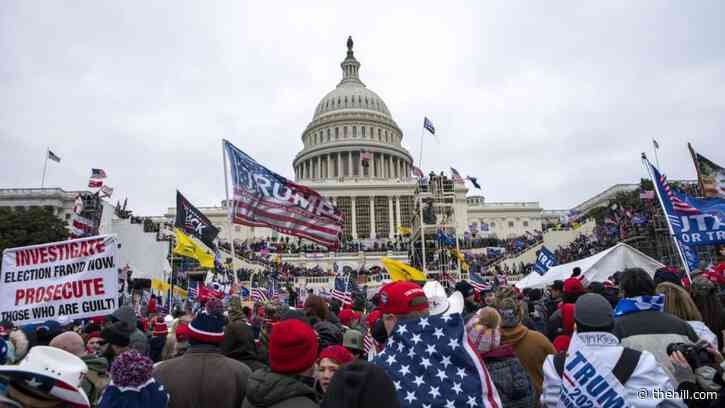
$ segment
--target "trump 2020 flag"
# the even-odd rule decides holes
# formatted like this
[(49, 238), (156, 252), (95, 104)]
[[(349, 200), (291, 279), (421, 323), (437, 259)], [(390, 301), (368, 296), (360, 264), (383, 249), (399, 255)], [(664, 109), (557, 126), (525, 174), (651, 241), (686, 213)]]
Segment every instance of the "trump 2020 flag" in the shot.
[(558, 262), (554, 254), (545, 247), (542, 247), (538, 254), (536, 262), (534, 266), (534, 270), (541, 275), (543, 275), (553, 266), (557, 265)]
[(279, 232), (308, 239), (331, 248), (337, 248), (342, 231), (342, 214), (329, 200), (310, 188), (297, 184), (266, 168), (224, 139), (223, 146), (229, 162), (233, 191), (233, 207), (232, 222), (250, 226), (268, 227)]
[(417, 320), (399, 321), (386, 344), (384, 350), (373, 359), (374, 363), (384, 368), (393, 381), (401, 407), (441, 407), (445, 408), (470, 407), (502, 407), (501, 400), (489, 374), (479, 355), (472, 348), (465, 333), (463, 319), (460, 314), (423, 317)]

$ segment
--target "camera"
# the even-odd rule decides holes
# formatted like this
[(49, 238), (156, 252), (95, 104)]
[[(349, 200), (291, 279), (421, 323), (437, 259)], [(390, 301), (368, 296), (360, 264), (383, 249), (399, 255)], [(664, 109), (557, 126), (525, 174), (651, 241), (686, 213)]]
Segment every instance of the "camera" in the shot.
[(667, 352), (668, 356), (672, 355), (675, 351), (681, 352), (686, 359), (691, 368), (694, 370), (702, 366), (714, 363), (714, 359), (708, 350), (706, 349), (707, 345), (705, 344), (670, 343), (667, 347)]

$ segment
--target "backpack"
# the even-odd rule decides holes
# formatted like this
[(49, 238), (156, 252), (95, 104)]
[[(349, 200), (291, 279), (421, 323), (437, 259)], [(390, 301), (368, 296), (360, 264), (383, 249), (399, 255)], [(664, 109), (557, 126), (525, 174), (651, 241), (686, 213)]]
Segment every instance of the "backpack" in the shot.
[[(626, 383), (636, 368), (638, 364), (641, 354), (641, 352), (636, 350), (625, 347), (619, 359), (613, 368), (612, 373), (623, 386)], [(554, 355), (553, 364), (560, 378), (564, 371), (564, 367), (566, 356), (566, 352), (561, 352)]]

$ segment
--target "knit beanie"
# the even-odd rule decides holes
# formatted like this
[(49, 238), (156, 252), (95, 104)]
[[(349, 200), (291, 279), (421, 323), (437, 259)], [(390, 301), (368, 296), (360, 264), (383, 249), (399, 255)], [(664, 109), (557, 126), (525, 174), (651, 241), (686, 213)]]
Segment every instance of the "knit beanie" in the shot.
[(317, 336), (312, 328), (307, 324), (298, 320), (292, 319), (280, 322), (273, 325), (269, 341), (268, 352), (271, 371), (283, 374), (298, 374), (304, 372), (313, 366), (318, 353), (318, 343)]
[(105, 328), (101, 332), (101, 337), (106, 341), (112, 345), (123, 347), (127, 347), (130, 342), (130, 334), (127, 328), (127, 324), (121, 321), (118, 321)]
[(496, 293), (496, 299), (495, 306), (501, 317), (501, 328), (515, 327), (520, 323), (522, 318), (520, 305), (515, 292), (509, 288), (501, 288)]
[(341, 324), (346, 326), (350, 326), (351, 321), (354, 320), (359, 320), (360, 318), (360, 314), (356, 312), (355, 312), (351, 309), (343, 309), (338, 315)]
[(348, 364), (338, 369), (328, 387), (320, 408), (400, 408), (399, 401), (394, 384), (383, 368), (363, 360), (358, 361)]
[(189, 325), (189, 336), (191, 340), (201, 343), (210, 344), (219, 344), (223, 341), (224, 335), (224, 327), (223, 304), (219, 299), (214, 298), (210, 298), (206, 304), (205, 310), (197, 314)]
[(153, 324), (152, 335), (153, 336), (166, 336), (168, 333), (168, 327), (166, 323), (163, 319), (159, 317)]
[(105, 389), (98, 405), (99, 408), (115, 408), (122, 407), (127, 408), (164, 407), (168, 406), (169, 395), (161, 384), (157, 383), (152, 376), (153, 363), (151, 359), (140, 354), (135, 350), (129, 350), (116, 357), (111, 366), (110, 372), (112, 381)]
[(112, 380), (114, 384), (120, 387), (137, 387), (148, 381), (151, 377), (153, 366), (153, 361), (147, 357), (140, 354), (135, 350), (130, 350), (120, 354), (113, 360), (110, 371)]
[(61, 349), (79, 357), (84, 354), (85, 350), (83, 339), (78, 333), (71, 331), (60, 333), (50, 341), (49, 346)]
[(351, 352), (344, 347), (340, 345), (333, 345), (325, 348), (320, 354), (317, 360), (318, 362), (325, 358), (333, 360), (336, 364), (341, 365), (347, 364), (352, 361), (354, 357)]

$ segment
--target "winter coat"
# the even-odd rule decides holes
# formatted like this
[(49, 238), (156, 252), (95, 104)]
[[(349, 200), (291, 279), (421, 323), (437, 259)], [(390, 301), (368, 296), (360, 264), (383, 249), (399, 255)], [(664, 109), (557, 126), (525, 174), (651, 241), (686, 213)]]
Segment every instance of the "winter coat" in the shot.
[(93, 355), (86, 355), (81, 357), (81, 359), (86, 365), (88, 369), (87, 374), (81, 383), (81, 387), (86, 394), (92, 406), (95, 406), (98, 402), (104, 390), (111, 381), (108, 370), (109, 368), (107, 358)]
[(321, 321), (314, 324), (313, 328), (317, 333), (319, 337), (319, 350), (322, 350), (328, 346), (338, 344), (342, 344), (343, 335), (341, 327), (329, 321)]
[(671, 314), (659, 311), (645, 310), (623, 315), (615, 320), (614, 334), (621, 340), (622, 346), (629, 347), (641, 351), (646, 350), (652, 353), (659, 364), (661, 364), (674, 383), (678, 386), (678, 382), (673, 374), (673, 369), (671, 361), (666, 351), (668, 345), (672, 343), (694, 343), (698, 342), (698, 337), (688, 323)]
[(161, 361), (162, 352), (164, 347), (166, 343), (167, 335), (161, 336), (153, 336), (149, 342), (149, 356), (153, 362), (157, 362)]
[(503, 345), (510, 344), (521, 365), (525, 368), (531, 379), (537, 398), (541, 392), (543, 380), (543, 364), (547, 355), (552, 354), (556, 352), (551, 342), (542, 334), (538, 332), (530, 330), (521, 324), (514, 327), (500, 329), (502, 334), (501, 343)]
[(158, 382), (162, 384), (171, 396), (168, 408), (240, 408), (246, 392), (246, 384), (251, 371), (244, 363), (225, 357), (218, 347), (207, 345), (194, 345), (184, 355), (161, 363), (154, 368), (153, 375)]
[[(645, 399), (638, 394), (643, 390), (674, 390), (674, 386), (665, 372), (658, 364), (652, 354), (646, 351), (641, 354), (635, 369), (625, 384), (621, 386), (611, 373), (624, 349), (614, 335), (604, 332), (591, 332), (587, 333), (574, 333), (568, 354), (564, 363), (565, 373), (569, 372), (567, 381), (562, 380), (554, 365), (554, 356), (547, 356), (544, 365), (544, 386), (540, 401), (543, 408), (563, 408), (568, 405), (560, 399), (569, 397), (573, 400), (579, 399), (576, 406), (587, 406), (589, 402), (599, 407), (595, 401), (584, 399), (591, 396), (581, 390), (588, 390), (600, 399), (607, 395), (620, 396), (625, 402), (621, 405), (635, 408), (646, 407), (685, 407), (680, 400), (666, 400), (662, 397), (656, 398), (652, 393)], [(590, 374), (580, 375), (585, 369)], [(566, 392), (562, 392), (562, 386), (566, 386)]]
[(248, 325), (242, 321), (237, 320), (231, 322), (225, 326), (224, 333), (224, 339), (221, 345), (221, 349), (225, 356), (239, 361), (247, 365), (253, 371), (267, 366), (260, 359), (254, 337), (253, 329)]
[(482, 355), (487, 368), (501, 399), (503, 408), (528, 408), (534, 406), (535, 399), (532, 384), (528, 374), (515, 355), (510, 345), (508, 346), (503, 346), (498, 349)]
[(247, 392), (242, 408), (314, 408), (318, 407), (317, 400), (318, 396), (314, 389), (300, 381), (297, 377), (272, 372), (267, 369), (261, 369), (254, 372), (249, 378), (247, 385)]

